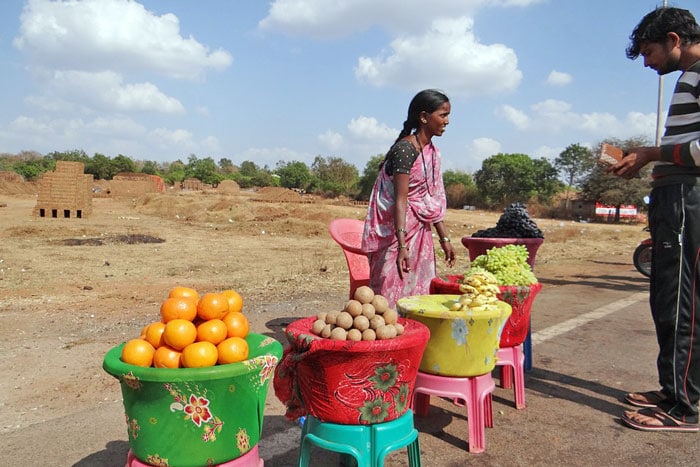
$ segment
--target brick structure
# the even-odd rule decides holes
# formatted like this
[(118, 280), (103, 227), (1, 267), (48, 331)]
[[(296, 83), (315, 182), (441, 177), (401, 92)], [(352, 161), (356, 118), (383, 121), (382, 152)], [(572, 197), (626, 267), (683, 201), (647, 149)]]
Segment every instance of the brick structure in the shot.
[(194, 178), (188, 178), (183, 181), (181, 185), (182, 189), (183, 190), (200, 191), (204, 189), (204, 183), (198, 179)]
[(137, 197), (149, 193), (161, 193), (165, 191), (163, 179), (159, 176), (140, 173), (121, 173), (114, 176), (109, 185), (111, 196), (116, 197)]
[(92, 213), (92, 194), (91, 190), (93, 179), (92, 175), (84, 174), (84, 164), (80, 162), (62, 161), (57, 161), (55, 171), (51, 173), (45, 173), (40, 180), (37, 203), (33, 211), (34, 215), (40, 217), (63, 218), (86, 218)]

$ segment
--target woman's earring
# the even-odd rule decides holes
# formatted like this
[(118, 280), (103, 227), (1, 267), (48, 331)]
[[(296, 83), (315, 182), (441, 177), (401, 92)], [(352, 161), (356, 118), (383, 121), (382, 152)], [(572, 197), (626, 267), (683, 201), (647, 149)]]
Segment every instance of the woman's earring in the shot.
[(427, 120), (423, 119), (420, 121), (424, 124), (427, 123)]

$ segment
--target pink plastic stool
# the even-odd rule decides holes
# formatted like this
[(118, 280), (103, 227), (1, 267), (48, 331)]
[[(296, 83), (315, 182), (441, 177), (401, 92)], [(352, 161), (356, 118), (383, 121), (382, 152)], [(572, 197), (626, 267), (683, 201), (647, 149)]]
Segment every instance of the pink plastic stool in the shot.
[(526, 408), (525, 399), (524, 374), (524, 358), (523, 344), (512, 347), (499, 348), (496, 355), (496, 365), (501, 367), (501, 375), (500, 386), (507, 389), (512, 386), (514, 389), (515, 405), (516, 409), (522, 409)]
[[(259, 457), (258, 446), (257, 443), (252, 449), (242, 456), (227, 462), (220, 464), (216, 464), (216, 467), (264, 467), (264, 461)], [(125, 467), (151, 467), (150, 465), (142, 462), (138, 459), (136, 457), (130, 449), (127, 458), (127, 462)]]
[[(473, 377), (455, 377), (434, 375), (418, 371), (414, 389), (413, 405), (414, 413), (418, 416), (428, 416), (430, 401), (430, 396), (445, 397), (452, 398), (456, 404), (462, 406), (466, 405), (468, 422), (468, 452), (477, 453), (485, 451), (485, 427), (493, 427), (492, 403), (491, 394), (496, 388), (491, 373)], [(458, 401), (464, 401), (463, 405)]]

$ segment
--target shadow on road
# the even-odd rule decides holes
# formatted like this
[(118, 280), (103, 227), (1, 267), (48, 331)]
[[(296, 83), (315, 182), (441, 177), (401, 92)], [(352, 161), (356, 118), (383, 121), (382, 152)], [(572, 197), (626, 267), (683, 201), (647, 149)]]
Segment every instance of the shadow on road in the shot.
[[(533, 368), (526, 376), (526, 386), (529, 391), (538, 392), (544, 396), (568, 400), (575, 403), (587, 406), (614, 417), (619, 415), (621, 411), (625, 406), (621, 404), (611, 403), (608, 399), (621, 401), (626, 393), (621, 390), (596, 382), (540, 368)], [(597, 394), (605, 397), (596, 397)]]
[(547, 285), (560, 286), (575, 285), (585, 287), (593, 287), (599, 289), (605, 289), (632, 292), (639, 292), (648, 290), (648, 279), (642, 276), (633, 278), (623, 275), (577, 275), (570, 279), (559, 279), (555, 278), (539, 277), (540, 282)]

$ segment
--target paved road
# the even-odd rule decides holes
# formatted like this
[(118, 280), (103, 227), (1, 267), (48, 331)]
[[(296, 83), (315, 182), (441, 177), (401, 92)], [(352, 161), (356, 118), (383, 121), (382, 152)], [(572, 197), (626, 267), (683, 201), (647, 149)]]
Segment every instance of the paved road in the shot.
[[(697, 465), (700, 437), (696, 434), (663, 434), (638, 432), (622, 426), (617, 417), (628, 407), (619, 400), (627, 390), (654, 389), (656, 344), (647, 304), (646, 281), (629, 267), (601, 265), (602, 274), (580, 275), (574, 279), (562, 279), (539, 272), (544, 286), (533, 307), (533, 369), (526, 374), (526, 409), (514, 409), (512, 390), (497, 388), (494, 394), (494, 427), (487, 430), (487, 452), (472, 455), (467, 452), (467, 423), (463, 409), (441, 399), (433, 398), (429, 417), (417, 419), (423, 466), (487, 465), (492, 466), (613, 465), (617, 466), (660, 465)], [(42, 466), (123, 467), (128, 447), (121, 400), (105, 400), (97, 406), (79, 407), (68, 417), (49, 420), (1, 435), (0, 465)], [(283, 408), (270, 389), (260, 450), (266, 466), (291, 466), (297, 463), (300, 428), (283, 417)], [(277, 316), (265, 323), (278, 339), (285, 323), (311, 314), (298, 307), (290, 314), (287, 304), (267, 304), (269, 316)], [(386, 466), (408, 465), (405, 449), (388, 455)], [(315, 465), (333, 465), (334, 457), (326, 455)]]

